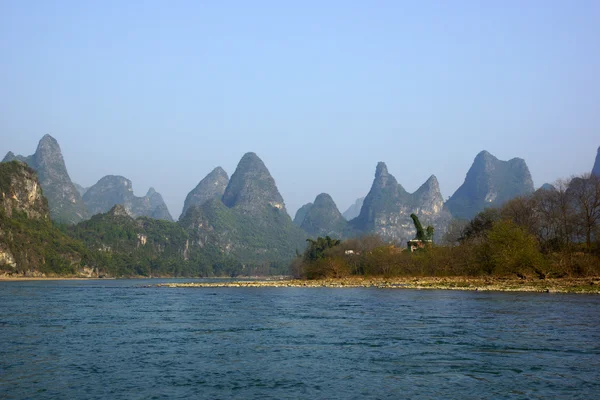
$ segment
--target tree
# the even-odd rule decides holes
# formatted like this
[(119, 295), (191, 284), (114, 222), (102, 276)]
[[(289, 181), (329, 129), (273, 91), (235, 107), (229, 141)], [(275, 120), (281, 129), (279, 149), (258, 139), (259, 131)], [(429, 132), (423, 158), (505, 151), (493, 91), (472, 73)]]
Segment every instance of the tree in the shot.
[(496, 274), (522, 274), (532, 271), (539, 277), (546, 277), (542, 271), (543, 259), (538, 249), (537, 242), (534, 236), (511, 221), (504, 220), (495, 222), (492, 227), (487, 233), (486, 241), (481, 249), (480, 255), (483, 262), (487, 264), (487, 271)]
[(561, 239), (566, 247), (568, 253), (570, 253), (572, 239), (574, 228), (573, 222), (574, 206), (572, 199), (568, 190), (571, 179), (560, 179), (554, 182), (554, 186), (556, 189), (552, 197), (553, 205), (555, 209), (556, 216), (559, 222)]
[(464, 228), (462, 236), (458, 241), (462, 242), (466, 240), (470, 240), (480, 238), (486, 234), (486, 232), (492, 228), (494, 222), (498, 221), (500, 218), (500, 214), (498, 209), (494, 208), (486, 208), (475, 216)]
[(594, 175), (589, 174), (585, 174), (572, 180), (568, 188), (569, 195), (571, 195), (575, 206), (576, 218), (578, 225), (585, 236), (587, 250), (591, 250), (592, 234), (600, 221), (600, 178)]
[(453, 219), (449, 224), (446, 231), (442, 239), (442, 244), (448, 246), (457, 246), (459, 243), (463, 233), (463, 231), (468, 223), (466, 220)]
[(526, 197), (517, 197), (507, 202), (501, 207), (500, 214), (502, 219), (509, 220), (533, 234), (537, 233), (539, 222), (539, 218), (537, 213), (536, 206), (533, 196)]
[(424, 241), (432, 241), (433, 239), (434, 229), (432, 226), (428, 226), (424, 232), (423, 228), (418, 218), (414, 213), (410, 215), (410, 216), (415, 226), (416, 232), (417, 230), (415, 240)]
[(305, 261), (314, 261), (323, 258), (326, 250), (334, 247), (340, 244), (342, 242), (339, 240), (330, 238), (329, 236), (324, 237), (318, 237), (317, 240), (309, 239), (305, 239), (309, 244), (305, 252), (304, 257)]

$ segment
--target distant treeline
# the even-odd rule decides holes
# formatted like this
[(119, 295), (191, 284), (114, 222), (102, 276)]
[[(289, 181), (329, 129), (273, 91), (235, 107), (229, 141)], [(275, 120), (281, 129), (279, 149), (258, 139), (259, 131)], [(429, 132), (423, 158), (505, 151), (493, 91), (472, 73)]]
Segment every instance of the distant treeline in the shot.
[(600, 275), (600, 179), (596, 176), (584, 175), (579, 177), (557, 181), (552, 189), (541, 189), (529, 196), (515, 198), (499, 208), (487, 208), (470, 221), (453, 220), (439, 245), (431, 245), (411, 253), (403, 243), (389, 244), (377, 237), (371, 236), (341, 241), (327, 237), (309, 241), (306, 251), (294, 260), (290, 268), (293, 275), (310, 279), (356, 275), (391, 276), (453, 276), (506, 275), (535, 278), (566, 277)]

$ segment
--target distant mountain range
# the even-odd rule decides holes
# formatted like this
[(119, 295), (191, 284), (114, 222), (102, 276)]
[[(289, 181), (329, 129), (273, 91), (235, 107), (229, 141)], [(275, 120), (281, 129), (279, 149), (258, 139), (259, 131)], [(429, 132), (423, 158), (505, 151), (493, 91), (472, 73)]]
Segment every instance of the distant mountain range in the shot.
[[(197, 204), (192, 205), (188, 203), (188, 207), (179, 222), (190, 235), (190, 246), (204, 249), (209, 253), (233, 257), (243, 263), (269, 263), (290, 260), (296, 252), (304, 248), (306, 235), (301, 229), (294, 225), (285, 208), (285, 204), (270, 173), (260, 158), (254, 153), (245, 153), (226, 186), (221, 197), (219, 195), (226, 176), (222, 170), (216, 169), (199, 183), (197, 187), (188, 195), (187, 199), (198, 199)], [(206, 192), (202, 193), (197, 189), (207, 187)]]
[(93, 187), (85, 188), (72, 182), (66, 167), (59, 144), (51, 135), (44, 135), (39, 143), (36, 152), (32, 155), (27, 157), (16, 155), (9, 151), (4, 158), (3, 162), (17, 160), (25, 163), (35, 170), (49, 205), (51, 218), (55, 221), (68, 224), (74, 224), (87, 219), (93, 214), (107, 212), (116, 204), (123, 204), (132, 217), (145, 216), (173, 221), (162, 196), (151, 188), (146, 196), (140, 198), (133, 195), (131, 182), (124, 177), (108, 175), (101, 179)]
[(413, 238), (415, 233), (415, 228), (410, 216), (413, 212), (419, 217), (424, 225), (433, 225), (439, 233), (444, 232), (451, 217), (444, 205), (437, 178), (433, 175), (414, 193), (408, 193), (389, 172), (385, 163), (381, 162), (376, 166), (375, 177), (371, 189), (365, 198), (359, 215), (349, 223), (358, 231), (377, 234), (386, 239), (403, 242)]
[(45, 196), (48, 200), (50, 215), (53, 220), (70, 224), (76, 223), (88, 218), (88, 212), (79, 192), (75, 187), (70, 178), (58, 143), (54, 138), (49, 135), (45, 135), (39, 142), (37, 149), (34, 154), (27, 157), (16, 155), (9, 151), (4, 158), (2, 162), (7, 162), (15, 160), (21, 161), (27, 164), (36, 172)]
[[(367, 234), (376, 234), (388, 240), (402, 243), (414, 237), (415, 230), (409, 214), (415, 213), (424, 225), (433, 225), (436, 239), (441, 238), (452, 218), (469, 219), (487, 207), (496, 207), (515, 197), (532, 193), (534, 189), (530, 173), (524, 160), (516, 158), (503, 162), (484, 150), (477, 155), (463, 183), (448, 201), (444, 202), (437, 179), (433, 174), (415, 193), (408, 193), (382, 162), (378, 162), (370, 192), (342, 214), (329, 194), (322, 193), (298, 210), (293, 221), (287, 213), (284, 201), (269, 170), (255, 153), (245, 153), (230, 179), (220, 166), (210, 172), (187, 196), (178, 222), (174, 223), (161, 196), (151, 188), (144, 197), (134, 196), (131, 181), (121, 176), (107, 175), (90, 188), (84, 188), (71, 182), (59, 145), (55, 139), (46, 134), (41, 140), (35, 153), (29, 157), (17, 156), (10, 152), (5, 156), (0, 175), (4, 199), (0, 211), (3, 223), (0, 227), (0, 264), (33, 268), (41, 260), (51, 260), (53, 271), (85, 265), (97, 273), (103, 264), (112, 275), (134, 274), (197, 275), (250, 273), (280, 267), (304, 249), (306, 237), (328, 236), (346, 238)], [(57, 254), (45, 246), (42, 252), (28, 252), (10, 237), (19, 237), (22, 243), (34, 243), (35, 230), (39, 220), (71, 224), (63, 234), (44, 224), (44, 233), (62, 246)], [(600, 148), (592, 172), (600, 174)], [(8, 162), (14, 160), (26, 163), (31, 169)], [(24, 203), (10, 198), (31, 199)], [(11, 215), (17, 215), (20, 222), (16, 223)], [(133, 262), (139, 269), (126, 267)], [(27, 254), (34, 254), (28, 262)], [(549, 184), (544, 189), (553, 190)]]
[(131, 181), (121, 176), (107, 175), (99, 180), (97, 183), (85, 191), (82, 199), (88, 210), (91, 215), (108, 212), (115, 205), (123, 205), (128, 214), (133, 217), (144, 216), (171, 221), (173, 220), (161, 195), (152, 188), (150, 188), (144, 197), (138, 197), (134, 195)]
[(450, 198), (445, 205), (455, 218), (464, 219), (470, 219), (485, 208), (490, 207), (497, 207), (515, 197), (532, 193), (534, 189), (533, 181), (528, 168), (524, 160), (520, 158), (514, 158), (508, 161), (501, 161), (486, 151), (482, 151), (476, 157), (467, 174), (464, 182)]
[(335, 203), (329, 194), (325, 193), (321, 193), (316, 198), (314, 203), (308, 203), (299, 209), (294, 219), (294, 223), (311, 236), (317, 237), (320, 236), (324, 237), (327, 236), (339, 238), (345, 238), (359, 235), (359, 232), (355, 232), (352, 227), (339, 211)]

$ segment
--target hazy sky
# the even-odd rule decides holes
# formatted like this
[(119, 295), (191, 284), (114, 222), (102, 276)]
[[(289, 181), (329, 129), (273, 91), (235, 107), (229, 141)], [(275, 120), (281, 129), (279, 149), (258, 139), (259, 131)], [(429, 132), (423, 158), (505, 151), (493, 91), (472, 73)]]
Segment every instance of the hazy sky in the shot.
[(386, 161), (389, 170), (408, 191), (415, 191), (432, 173), (438, 177), (444, 197), (450, 196), (461, 184), (476, 154), (484, 148), (502, 160), (514, 157), (525, 158), (537, 186), (557, 178), (591, 171), (600, 137), (600, 1), (339, 1), (52, 1), (0, 0), (0, 158), (9, 150), (26, 155), (33, 153), (40, 138), (48, 132), (60, 142), (72, 181), (89, 187), (107, 173), (131, 178), (136, 195), (144, 195), (151, 185), (162, 194), (175, 218), (179, 216), (186, 194), (216, 166), (221, 166), (231, 175), (244, 152), (254, 151), (262, 158), (276, 181), (291, 213), (323, 191), (331, 194), (341, 211), (369, 191), (377, 161)]

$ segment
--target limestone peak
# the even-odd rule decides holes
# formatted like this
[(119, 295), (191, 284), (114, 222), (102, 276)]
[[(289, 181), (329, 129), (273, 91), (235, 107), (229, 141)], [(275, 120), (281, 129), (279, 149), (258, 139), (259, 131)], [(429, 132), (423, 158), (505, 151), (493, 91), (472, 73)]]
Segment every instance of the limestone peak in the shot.
[(226, 188), (222, 198), (223, 203), (230, 208), (236, 208), (247, 214), (260, 214), (262, 209), (266, 207), (276, 208), (286, 213), (283, 199), (277, 188), (274, 180), (269, 171), (261, 159), (254, 152), (248, 152), (242, 157)]

